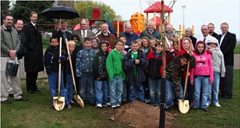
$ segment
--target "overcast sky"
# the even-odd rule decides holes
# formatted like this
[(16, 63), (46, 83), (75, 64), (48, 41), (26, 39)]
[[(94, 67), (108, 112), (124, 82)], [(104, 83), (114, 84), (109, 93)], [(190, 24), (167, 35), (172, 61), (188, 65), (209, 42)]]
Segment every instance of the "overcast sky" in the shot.
[[(211, 22), (215, 24), (215, 30), (218, 34), (221, 33), (220, 26), (221, 22), (227, 22), (229, 25), (229, 31), (236, 34), (236, 35), (239, 41), (240, 39), (240, 0), (177, 0), (177, 1), (173, 8), (173, 12), (171, 15), (171, 23), (178, 31), (179, 25), (179, 24), (183, 24), (183, 12), (182, 5), (184, 5), (187, 7), (184, 9), (185, 17), (185, 26), (190, 28), (193, 24), (195, 27), (195, 31), (196, 35), (194, 36), (198, 37), (201, 36), (201, 30), (200, 32), (201, 25), (210, 23)], [(158, 0), (94, 0), (92, 1), (102, 2), (108, 5), (115, 11), (117, 15), (121, 15), (124, 21), (125, 20), (129, 20), (132, 14), (136, 12), (143, 12), (149, 5), (149, 3), (153, 3)], [(171, 0), (165, 0), (165, 5), (169, 4)], [(153, 17), (153, 14), (148, 17), (151, 18)], [(144, 14), (146, 17), (145, 13)]]

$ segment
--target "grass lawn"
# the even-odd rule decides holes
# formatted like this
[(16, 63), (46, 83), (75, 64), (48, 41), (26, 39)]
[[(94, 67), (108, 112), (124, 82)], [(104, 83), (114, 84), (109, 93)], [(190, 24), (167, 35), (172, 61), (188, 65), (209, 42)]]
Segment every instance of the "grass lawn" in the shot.
[[(13, 103), (8, 105), (4, 104), (1, 105), (1, 127), (4, 128), (66, 128), (76, 128), (80, 127), (89, 128), (95, 127), (102, 128), (114, 128), (118, 127), (121, 128), (128, 127), (128, 125), (121, 123), (117, 121), (110, 121), (108, 116), (103, 113), (111, 109), (109, 108), (98, 109), (95, 107), (86, 105), (84, 109), (83, 109), (78, 106), (74, 106), (71, 110), (64, 109), (63, 111), (58, 112), (53, 109), (50, 104), (50, 93), (48, 87), (47, 78), (38, 79), (38, 86), (41, 90), (41, 92), (34, 94), (30, 94), (26, 93), (25, 83), (25, 79), (21, 79), (24, 97), (28, 98), (30, 100), (27, 102), (19, 102), (13, 101)], [(186, 114), (180, 114), (176, 108), (170, 112), (177, 113), (177, 118), (172, 123), (185, 127), (193, 128), (197, 127), (202, 128), (202, 127), (207, 128), (236, 128), (240, 127), (240, 85), (240, 70), (234, 70), (234, 90), (233, 99), (230, 100), (220, 99), (221, 108), (217, 108), (213, 106), (209, 106), (209, 112), (204, 112), (201, 110), (191, 110)], [(14, 98), (8, 98), (12, 101)]]
[(236, 45), (235, 49), (234, 50), (234, 54), (240, 54), (240, 45)]

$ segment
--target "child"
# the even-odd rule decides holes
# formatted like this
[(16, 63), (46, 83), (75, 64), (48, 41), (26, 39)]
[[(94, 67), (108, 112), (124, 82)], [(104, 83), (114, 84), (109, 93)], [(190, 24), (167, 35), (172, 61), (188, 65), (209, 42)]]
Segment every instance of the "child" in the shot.
[(177, 53), (173, 47), (173, 42), (175, 42), (171, 39), (169, 39), (168, 43), (170, 44), (167, 44), (166, 48), (168, 49), (167, 56), (167, 66), (177, 55)]
[(167, 110), (170, 110), (171, 106), (172, 104), (173, 106), (174, 97), (174, 95), (177, 101), (177, 98), (183, 98), (183, 89), (181, 85), (181, 82), (183, 71), (185, 71), (187, 67), (187, 64), (190, 59), (190, 58), (189, 54), (185, 53), (184, 54), (176, 57), (167, 65), (166, 70), (166, 106)]
[(100, 52), (99, 51), (98, 43), (99, 45), (99, 39), (97, 37), (93, 37), (91, 40), (92, 44), (92, 49), (95, 50), (96, 53)]
[(72, 39), (71, 37), (72, 41), (76, 42), (75, 43), (75, 47), (74, 54), (75, 52), (77, 56), (78, 51), (83, 49), (83, 46), (79, 37), (77, 36), (79, 35), (73, 34), (72, 35)]
[(212, 94), (213, 91), (213, 103), (216, 107), (220, 107), (219, 101), (218, 98), (218, 93), (219, 87), (220, 77), (225, 77), (225, 71), (224, 58), (223, 54), (220, 49), (219, 44), (217, 39), (213, 38), (209, 38), (209, 40), (207, 40), (207, 46), (210, 51), (211, 51), (212, 55), (212, 62), (214, 77), (214, 81), (212, 86), (209, 86), (208, 93), (208, 105), (211, 104)]
[[(122, 35), (122, 36), (120, 36), (118, 37), (119, 40), (122, 40), (124, 42), (123, 52), (126, 56), (127, 52), (126, 52), (127, 50), (129, 50), (129, 46), (125, 45), (126, 44), (127, 40), (126, 40), (126, 37)], [(126, 50), (126, 51), (125, 50)]]
[(151, 48), (153, 51), (155, 49), (156, 39), (151, 39), (149, 40)]
[[(51, 97), (52, 107), (53, 105), (53, 97), (57, 96), (58, 79), (58, 72), (59, 63), (64, 63), (64, 57), (59, 57), (59, 46), (58, 41), (56, 37), (52, 37), (51, 39), (50, 37), (50, 45), (47, 49), (45, 53), (45, 63), (46, 71), (48, 76), (49, 90), (50, 88)], [(61, 78), (60, 92), (60, 96), (64, 96), (65, 98), (65, 104), (70, 110), (71, 106), (68, 100), (67, 96), (65, 87), (64, 89), (63, 71), (63, 67), (62, 65)]]
[[(92, 69), (93, 71), (92, 67), (93, 61), (96, 54), (94, 50), (92, 49), (92, 45), (91, 38), (88, 37), (84, 38), (84, 48), (78, 52), (76, 59), (76, 74), (80, 81), (80, 95), (83, 100), (86, 101), (86, 97), (90, 105), (95, 105), (95, 101), (94, 84), (94, 79)], [(86, 95), (86, 90), (87, 92), (87, 98)]]
[(106, 61), (108, 54), (108, 48), (109, 44), (106, 42), (100, 42), (99, 48), (99, 52), (97, 53), (95, 59), (94, 57), (93, 68), (93, 72), (95, 81), (95, 85), (96, 103), (96, 107), (101, 108), (104, 106), (106, 106), (108, 103), (108, 75), (106, 67)]
[[(75, 103), (71, 100), (73, 99), (73, 94), (74, 96), (73, 91), (73, 80), (71, 72), (71, 69), (69, 59), (68, 57), (67, 62), (67, 66), (65, 67), (67, 67), (66, 71), (67, 69), (66, 73), (67, 77), (66, 75), (67, 78), (65, 84), (66, 82), (67, 92), (67, 97), (70, 102), (71, 103)], [(75, 68), (75, 66), (74, 66), (76, 61), (74, 60), (76, 59), (73, 53), (75, 48), (75, 42), (73, 41), (68, 41), (67, 46), (68, 44), (71, 60), (72, 60), (73, 72)]]
[(177, 40), (173, 40), (173, 47), (176, 52), (179, 52), (180, 50), (179, 45), (179, 41)]
[(160, 90), (161, 84), (161, 80), (163, 71), (162, 58), (162, 44), (159, 42), (157, 42), (155, 46), (155, 50), (149, 52), (147, 59), (149, 61), (148, 68), (148, 77), (149, 85), (150, 95), (150, 99), (151, 105), (156, 106), (154, 107), (159, 106), (160, 101), (160, 97), (161, 93)]
[(143, 48), (142, 43), (142, 39), (137, 39), (136, 42), (138, 42), (138, 46), (139, 50), (142, 50), (142, 46)]
[(115, 49), (110, 52), (107, 58), (106, 65), (107, 66), (107, 70), (109, 77), (109, 82), (110, 96), (110, 100), (111, 106), (114, 110), (116, 107), (120, 107), (121, 103), (121, 97), (123, 89), (123, 79), (125, 79), (125, 75), (122, 68), (122, 61), (124, 58), (124, 54), (122, 51), (122, 50), (124, 46), (124, 42), (120, 40), (117, 40), (115, 43)]
[(147, 37), (143, 37), (141, 38), (142, 40), (142, 49), (140, 49), (144, 52), (145, 56), (148, 56), (148, 54), (151, 50), (151, 45), (150, 47), (149, 39)]
[(201, 107), (203, 111), (207, 112), (208, 111), (207, 107), (208, 90), (208, 86), (211, 86), (211, 85), (209, 85), (209, 81), (212, 85), (214, 78), (213, 79), (212, 61), (211, 55), (206, 53), (206, 47), (205, 42), (201, 41), (199, 41), (196, 43), (195, 52), (193, 55), (195, 58), (196, 62), (196, 66), (191, 71), (190, 79), (191, 81), (192, 86), (194, 82), (195, 86), (194, 99), (194, 108), (198, 108), (199, 107), (200, 95), (201, 90), (202, 92), (202, 103)]
[(130, 102), (135, 101), (138, 96), (139, 101), (145, 102), (144, 91), (143, 84), (141, 83), (145, 82), (146, 78), (145, 79), (145, 74), (144, 70), (145, 70), (148, 64), (148, 62), (143, 52), (138, 49), (138, 44), (136, 41), (132, 41), (130, 46), (132, 50), (129, 52), (127, 54), (124, 59), (123, 63), (125, 72), (126, 72), (126, 82), (128, 83), (129, 87), (129, 100)]

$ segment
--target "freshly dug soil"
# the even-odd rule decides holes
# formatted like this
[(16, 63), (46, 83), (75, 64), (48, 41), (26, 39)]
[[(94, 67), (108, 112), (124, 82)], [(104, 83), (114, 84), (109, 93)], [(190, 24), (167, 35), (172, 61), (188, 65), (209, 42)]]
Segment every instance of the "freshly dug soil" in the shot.
[[(159, 107), (154, 107), (150, 105), (143, 103), (139, 101), (134, 101), (134, 102), (127, 104), (121, 106), (121, 107), (110, 111), (110, 120), (117, 120), (121, 122), (129, 123), (129, 127), (130, 126), (138, 128), (157, 128), (159, 127), (159, 123), (160, 111)], [(179, 127), (172, 124), (172, 120), (176, 117), (176, 114), (173, 114), (169, 112), (166, 112), (165, 115), (165, 127), (168, 128), (174, 128)]]

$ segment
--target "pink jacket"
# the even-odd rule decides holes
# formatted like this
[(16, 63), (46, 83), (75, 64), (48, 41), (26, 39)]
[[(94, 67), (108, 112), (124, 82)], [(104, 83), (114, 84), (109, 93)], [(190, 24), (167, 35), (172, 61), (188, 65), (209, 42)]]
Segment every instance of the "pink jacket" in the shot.
[(213, 82), (214, 80), (213, 74), (212, 61), (211, 54), (207, 54), (207, 52), (202, 53), (204, 54), (199, 55), (195, 53), (193, 55), (195, 59), (196, 63), (195, 68), (192, 69), (190, 75), (190, 80), (192, 81), (194, 80), (194, 76), (210, 76), (209, 79), (210, 82)]

